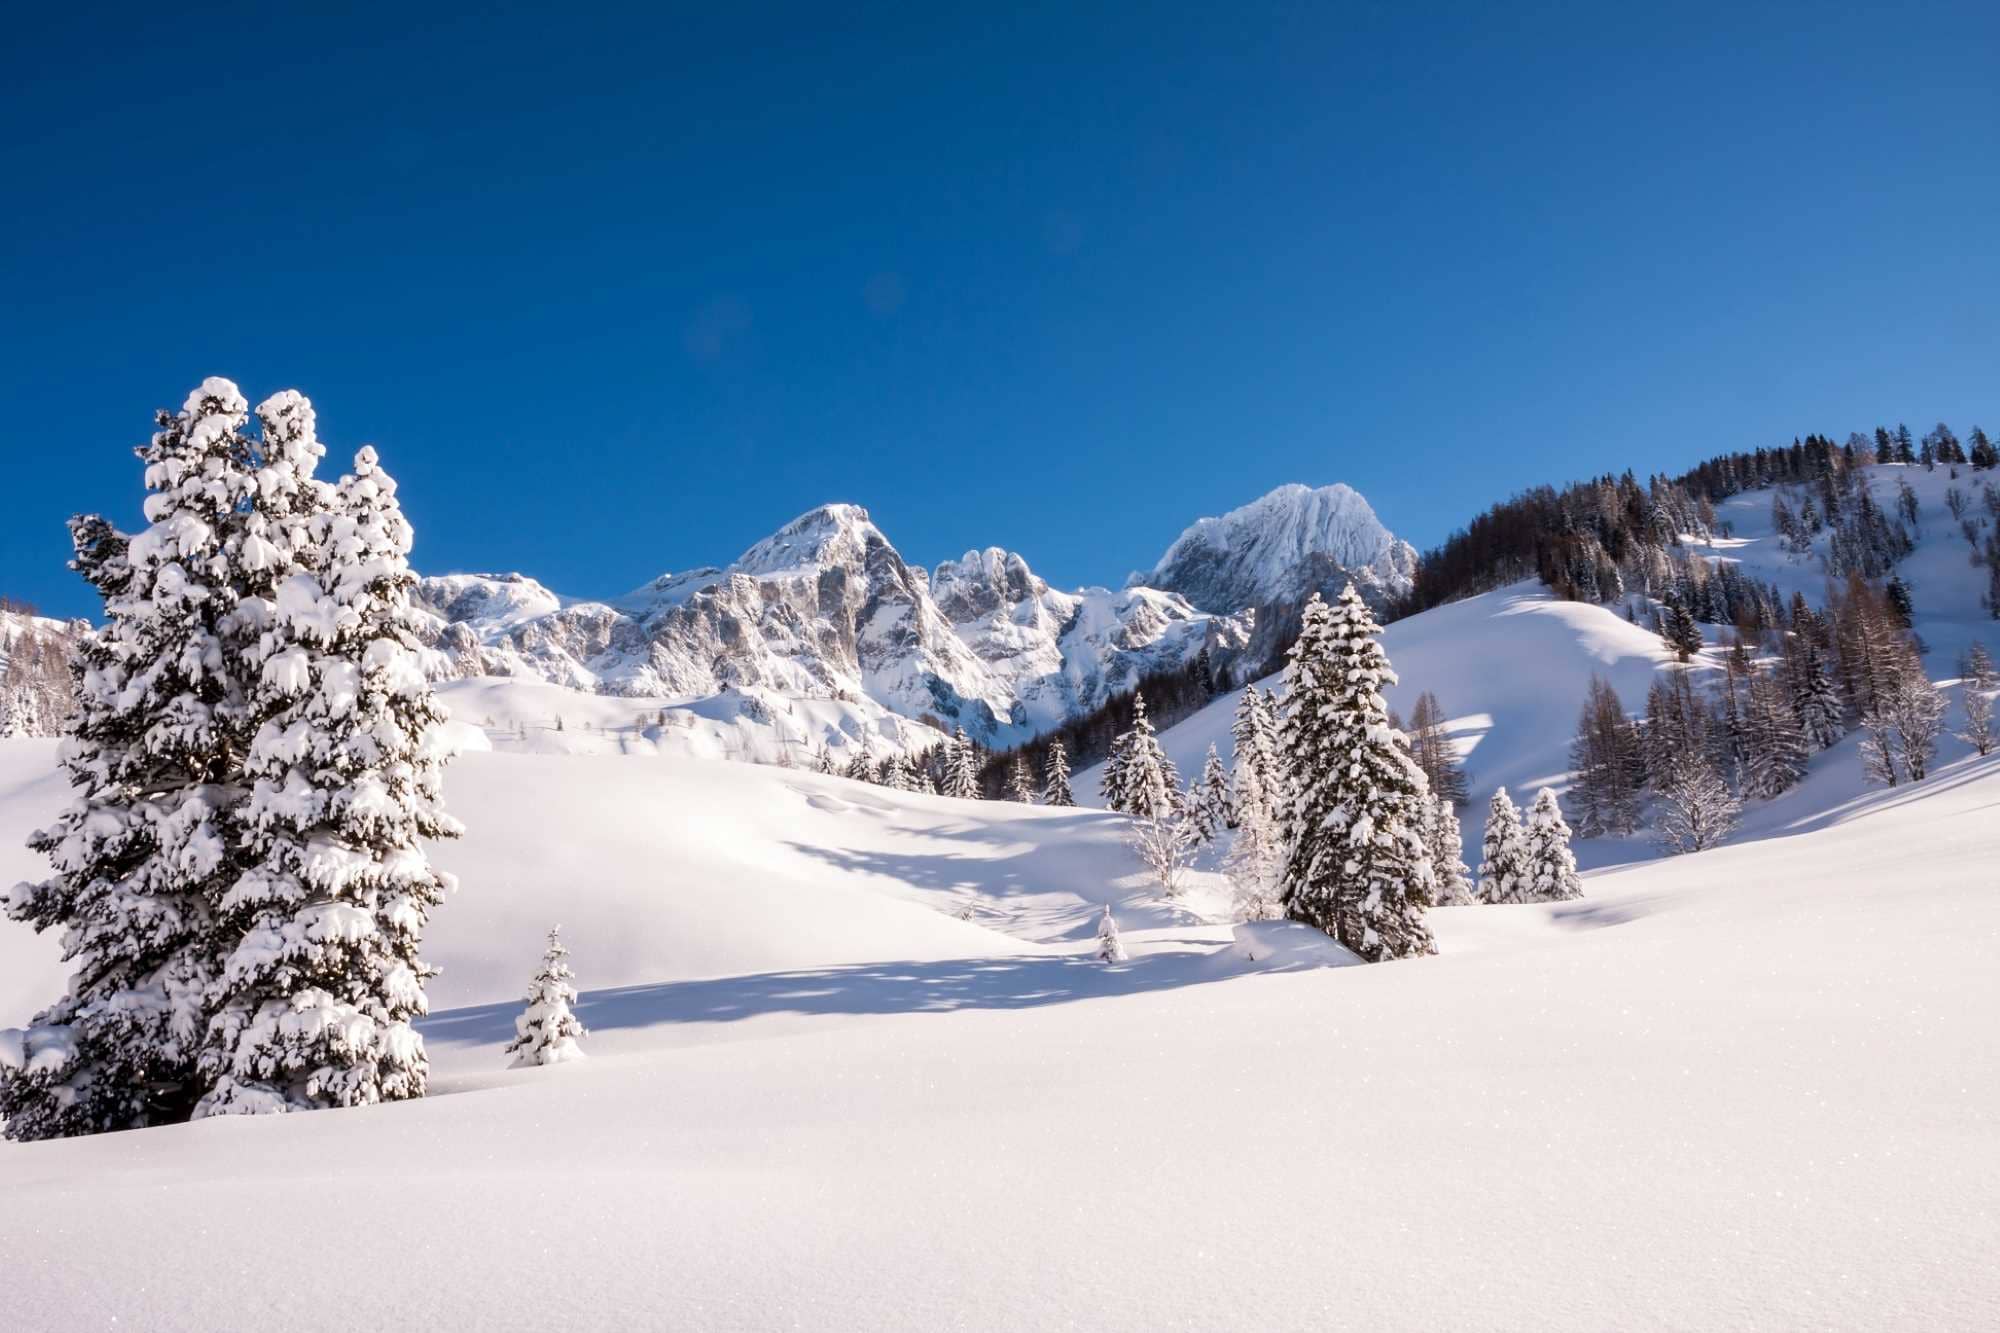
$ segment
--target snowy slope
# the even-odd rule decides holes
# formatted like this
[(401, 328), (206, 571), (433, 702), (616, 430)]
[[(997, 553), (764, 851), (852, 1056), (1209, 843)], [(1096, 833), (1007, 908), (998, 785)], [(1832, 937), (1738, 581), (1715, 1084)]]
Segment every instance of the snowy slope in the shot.
[[(1463, 818), (1468, 846), (1476, 854), (1480, 820), (1493, 789), (1505, 785), (1518, 799), (1544, 784), (1564, 793), (1570, 783), (1568, 748), (1591, 675), (1607, 678), (1631, 712), (1641, 712), (1651, 680), (1673, 660), (1634, 601), (1640, 623), (1629, 622), (1622, 607), (1560, 601), (1531, 580), (1421, 613), (1387, 625), (1383, 641), (1400, 679), (1388, 700), (1406, 718), (1425, 689), (1438, 695), (1468, 771), (1471, 795)], [(1920, 501), (1916, 550), (1896, 567), (1914, 593), (1914, 628), (1927, 647), (1926, 666), (1950, 699), (1948, 731), (1962, 721), (1956, 660), (1976, 640), (2000, 657), (2000, 627), (1979, 602), (1986, 570), (1969, 565), (1967, 543), (1946, 509), (1946, 488), (1958, 485), (1979, 513), (1978, 486), (1994, 474), (1949, 476), (1948, 470), (1882, 464), (1866, 471), (1876, 502), (1894, 512), (1898, 479), (1907, 479)], [(1823, 606), (1827, 588), (1822, 552), (1788, 553), (1778, 541), (1770, 519), (1774, 490), (1740, 494), (1718, 507), (1718, 525), (1727, 524), (1730, 533), (1688, 542), (1704, 558), (1734, 562), (1748, 575)], [(1806, 783), (1772, 802), (1748, 804), (1739, 840), (1826, 824), (1865, 792), (1855, 735), (1815, 758)], [(1229, 726), (1240, 692), (1231, 692), (1161, 735), (1162, 747), (1183, 773), (1197, 772), (1209, 744), (1230, 758)], [(1602, 841), (1579, 849), (1586, 865), (1654, 855), (1642, 839)], [(1699, 689), (1721, 669), (1716, 649), (1723, 627), (1704, 626), (1712, 647), (1693, 664)], [(1097, 767), (1077, 775), (1079, 799), (1101, 804)], [(1948, 734), (1939, 745), (1946, 761), (1967, 754), (1965, 745)]]
[[(590, 956), (592, 984), (615, 985), (891, 957), (930, 959), (1039, 950), (1092, 937), (1098, 908), (1110, 901), (1135, 929), (1194, 919), (1151, 898), (1122, 839), (1123, 820), (1098, 810), (1062, 811), (911, 795), (806, 772), (657, 753), (642, 762), (588, 743), (596, 734), (579, 725), (526, 752), (463, 753), (449, 769), (449, 803), (471, 832), (433, 852), (437, 863), (477, 889), (450, 899), (433, 920), (426, 956), (445, 969), (430, 991), (436, 1005), (490, 1002), (515, 994), (549, 924), (559, 922), (578, 957)], [(46, 874), (46, 864), (23, 846), (29, 831), (49, 821), (69, 796), (53, 765), (54, 741), (0, 741), (0, 872), (6, 883)], [(64, 974), (52, 942), (0, 918), (0, 1027), (17, 1025), (60, 990)], [(1216, 883), (1195, 890), (1189, 907), (1221, 907)], [(585, 742), (572, 752), (558, 746), (569, 735)]]
[[(1471, 780), (1471, 811), (1482, 810), (1494, 787), (1503, 785), (1516, 793), (1543, 785), (1565, 786), (1568, 779), (1568, 746), (1591, 674), (1606, 676), (1631, 708), (1640, 708), (1653, 676), (1673, 659), (1658, 636), (1605, 607), (1557, 600), (1537, 583), (1521, 583), (1397, 621), (1386, 628), (1383, 640), (1400, 681), (1388, 694), (1391, 705), (1407, 718), (1420, 692), (1437, 693)], [(1198, 772), (1207, 747), (1213, 743), (1226, 761), (1232, 756), (1229, 729), (1241, 691), (1223, 694), (1202, 711), (1161, 733), (1162, 747), (1184, 774)], [(1079, 775), (1077, 790), (1088, 803), (1099, 803), (1099, 767)], [(1270, 677), (1262, 685), (1277, 689), (1280, 681)]]
[[(55, 767), (58, 742), (52, 739), (0, 738), (0, 894), (21, 880), (42, 878), (49, 872), (46, 860), (25, 847), (28, 834), (50, 822), (70, 798), (67, 778)], [(63, 976), (56, 940), (35, 935), (0, 916), (0, 1027), (17, 1025), (60, 992)]]
[[(2000, 1315), (1992, 1184), (2000, 1175), (2000, 1067), (1988, 1028), (2000, 996), (1993, 960), (2000, 762), (1951, 765), (1921, 789), (1876, 795), (1824, 830), (1591, 876), (1583, 903), (1440, 911), (1441, 958), (1378, 966), (1267, 972), (1227, 957), (1226, 935), (1118, 890), (1114, 817), (905, 796), (766, 768), (665, 759), (475, 755), (452, 770), (452, 802), (472, 830), (445, 858), (466, 880), (433, 932), (448, 1002), (511, 995), (557, 915), (576, 949), (591, 1060), (552, 1070), (503, 1072), (512, 1005), (451, 1009), (428, 1021), (438, 1094), (419, 1104), (0, 1147), (0, 1250), (7, 1257), (10, 1328), (243, 1326), (281, 1307), (290, 1326), (818, 1328), (1506, 1327), (1990, 1327)], [(1080, 958), (1091, 900), (1125, 898), (1133, 962), (1108, 969)], [(933, 908), (979, 903), (1007, 935)], [(276, 1223), (309, 1197), (313, 1242)]]

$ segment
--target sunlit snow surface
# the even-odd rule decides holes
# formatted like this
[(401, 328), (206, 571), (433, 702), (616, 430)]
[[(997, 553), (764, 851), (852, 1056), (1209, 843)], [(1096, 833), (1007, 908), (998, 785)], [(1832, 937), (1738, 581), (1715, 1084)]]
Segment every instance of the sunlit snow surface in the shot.
[[(431, 922), (433, 1096), (418, 1105), (184, 1126), (46, 1145), (0, 1145), (0, 1327), (482, 1328), (1990, 1328), (2000, 1324), (2000, 1059), (2000, 759), (1972, 760), (1955, 741), (1921, 786), (1864, 791), (1850, 751), (1819, 755), (1804, 786), (1749, 813), (1738, 843), (1666, 861), (1635, 841), (1598, 854), (1582, 902), (1435, 911), (1440, 957), (1366, 967), (1268, 930), (1233, 932), (1214, 876), (1198, 876), (1184, 904), (1152, 896), (1110, 815), (906, 795), (801, 772), (616, 744), (621, 715), (578, 715), (540, 742), (505, 735), (546, 700), (469, 682), (453, 706), (497, 715), (449, 772), (449, 801), (469, 835), (437, 853), (464, 886)], [(1401, 708), (1429, 686), (1459, 721), (1476, 793), (1558, 775), (1584, 679), (1605, 670), (1633, 705), (1663, 654), (1619, 614), (1513, 588), (1392, 626)], [(548, 926), (560, 920), (578, 977), (589, 1061), (510, 1073), (501, 1051)], [(20, 840), (67, 799), (48, 742), (0, 741), (0, 878), (41, 873)], [(0, 923), (0, 1025), (19, 1022), (62, 985), (52, 942)], [(1940, 561), (1937, 590), (1912, 576), (1934, 676), (1950, 677), (1949, 626), (1978, 631)], [(1162, 737), (1185, 771), (1226, 727), (1227, 700)], [(1097, 914), (1111, 903), (1132, 959), (1112, 967), (1092, 960)]]

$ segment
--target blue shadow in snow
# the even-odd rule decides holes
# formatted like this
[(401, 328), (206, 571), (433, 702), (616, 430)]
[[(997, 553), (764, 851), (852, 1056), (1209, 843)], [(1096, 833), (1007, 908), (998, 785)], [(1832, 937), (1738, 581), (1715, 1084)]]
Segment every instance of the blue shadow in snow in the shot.
[[(587, 1028), (600, 1032), (681, 1023), (728, 1023), (767, 1014), (838, 1015), (953, 1012), (966, 1009), (1018, 1010), (1108, 996), (1169, 990), (1236, 975), (1216, 953), (1166, 952), (1108, 965), (1090, 956), (1066, 955), (872, 963), (587, 991), (580, 998), (575, 1010)], [(427, 1041), (456, 1045), (511, 1041), (520, 1001), (439, 1012), (417, 1024)]]

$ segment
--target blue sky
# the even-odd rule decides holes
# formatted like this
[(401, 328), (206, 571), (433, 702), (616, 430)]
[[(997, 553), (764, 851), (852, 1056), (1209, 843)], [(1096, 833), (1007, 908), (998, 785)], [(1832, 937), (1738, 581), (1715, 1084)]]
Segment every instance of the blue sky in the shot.
[(64, 613), (92, 609), (64, 560), (63, 517), (88, 508), (136, 522), (141, 479), (129, 449), (205, 373), (310, 394), (335, 453), (372, 441), (403, 484), (424, 570), (520, 569), (572, 594), (615, 594), (664, 570), (724, 561), (798, 512), (830, 499), (864, 503), (909, 559), (930, 563), (978, 544), (1016, 548), (1056, 583), (1113, 582), (1155, 558), (1183, 525), (1288, 481), (1352, 483), (1419, 546), (1516, 488), (1612, 468), (1672, 470), (1716, 451), (1893, 422), (1999, 425), (2000, 6), (1241, 6), (635, 7), (580, 16), (542, 7), (456, 18), (431, 5), (307, 14), (40, 6), (12, 16), (0, 64), (1, 428), (0, 589)]

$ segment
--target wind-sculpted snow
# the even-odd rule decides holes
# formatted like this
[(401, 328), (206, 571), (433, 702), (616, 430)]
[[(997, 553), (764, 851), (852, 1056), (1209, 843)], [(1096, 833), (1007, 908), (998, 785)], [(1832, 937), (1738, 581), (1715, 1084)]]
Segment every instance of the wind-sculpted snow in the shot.
[(1408, 592), (1418, 559), (1414, 547), (1393, 537), (1360, 493), (1340, 483), (1315, 489), (1296, 484), (1283, 486), (1224, 516), (1199, 519), (1172, 544), (1150, 574), (1133, 580), (1183, 595), (1192, 605), (1210, 611), (1234, 612), (1253, 607), (1302, 605), (1316, 591), (1331, 599), (1350, 578), (1374, 605)]

